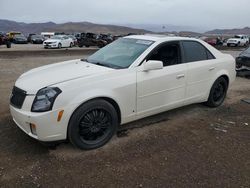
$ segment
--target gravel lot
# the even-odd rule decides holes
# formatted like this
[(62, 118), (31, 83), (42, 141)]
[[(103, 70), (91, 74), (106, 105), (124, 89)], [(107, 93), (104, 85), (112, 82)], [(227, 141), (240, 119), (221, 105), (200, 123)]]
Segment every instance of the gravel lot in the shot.
[[(60, 50), (55, 54), (55, 50), (45, 51), (38, 49), (33, 51), (21, 49), (16, 49), (10, 52), (0, 47), (0, 89), (1, 93), (0, 104), (0, 187), (7, 187), (137, 187), (237, 187), (246, 188), (250, 186), (250, 104), (244, 103), (240, 99), (250, 98), (250, 79), (238, 78), (231, 88), (224, 105), (215, 109), (208, 108), (200, 104), (192, 105), (167, 112), (132, 123), (122, 126), (118, 134), (105, 147), (92, 151), (80, 151), (68, 143), (61, 144), (55, 149), (51, 149), (30, 138), (17, 127), (11, 119), (8, 106), (11, 89), (16, 79), (24, 72), (32, 68), (51, 63), (65, 60), (81, 58), (89, 54), (92, 50), (80, 49)], [(226, 52), (235, 55), (240, 52)]]

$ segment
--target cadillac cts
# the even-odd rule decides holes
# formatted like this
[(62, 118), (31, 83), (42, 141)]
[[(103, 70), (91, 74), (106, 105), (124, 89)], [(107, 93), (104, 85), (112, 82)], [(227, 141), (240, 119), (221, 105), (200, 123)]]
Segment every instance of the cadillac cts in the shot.
[(229, 55), (223, 54), (203, 41), (188, 38), (141, 35), (122, 38), (101, 49), (86, 59), (67, 61), (37, 68), (24, 73), (16, 82), (11, 95), (10, 104), (10, 111), (16, 124), (28, 135), (40, 141), (55, 141), (68, 139), (72, 144), (82, 149), (92, 149), (100, 147), (109, 141), (116, 132), (118, 126), (133, 121), (165, 111), (193, 103), (203, 103), (211, 107), (217, 107), (223, 103), (229, 86), (235, 79), (235, 60)]

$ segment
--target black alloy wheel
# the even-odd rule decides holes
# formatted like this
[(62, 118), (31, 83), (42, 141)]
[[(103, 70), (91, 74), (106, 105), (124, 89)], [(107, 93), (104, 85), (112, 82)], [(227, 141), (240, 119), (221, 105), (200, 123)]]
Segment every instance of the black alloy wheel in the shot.
[(111, 129), (109, 129), (112, 123), (112, 118), (110, 113), (104, 109), (100, 108), (96, 108), (84, 114), (79, 124), (79, 130), (80, 138), (85, 142), (91, 144), (95, 144), (101, 141), (110, 133)]
[(94, 149), (102, 146), (108, 142), (116, 132), (118, 124), (118, 120), (117, 113), (114, 107), (108, 102), (99, 98), (98, 100), (93, 100), (85, 103), (77, 109), (71, 117), (68, 129), (68, 137), (72, 144), (76, 146), (81, 149)]
[(219, 77), (214, 83), (210, 91), (210, 94), (208, 100), (205, 104), (208, 106), (212, 107), (216, 107), (220, 106), (223, 102), (225, 98), (227, 93), (228, 85), (227, 81), (223, 77)]

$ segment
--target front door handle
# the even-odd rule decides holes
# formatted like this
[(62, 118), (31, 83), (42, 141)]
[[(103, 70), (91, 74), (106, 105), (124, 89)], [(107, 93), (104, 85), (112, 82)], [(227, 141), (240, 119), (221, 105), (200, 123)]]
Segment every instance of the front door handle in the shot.
[(178, 75), (176, 77), (177, 79), (184, 78), (186, 76), (183, 74)]
[(213, 71), (215, 68), (216, 67), (213, 67), (209, 68), (209, 71)]

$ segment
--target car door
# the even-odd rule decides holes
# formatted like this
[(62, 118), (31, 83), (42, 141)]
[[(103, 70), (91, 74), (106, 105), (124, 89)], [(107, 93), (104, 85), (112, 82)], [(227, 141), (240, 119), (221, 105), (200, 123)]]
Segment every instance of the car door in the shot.
[(217, 61), (210, 51), (204, 46), (200, 43), (196, 41), (182, 41), (182, 45), (184, 54), (184, 60), (187, 65), (187, 82), (186, 97), (185, 104), (189, 104), (191, 103), (198, 102), (204, 98), (211, 86), (211, 81), (214, 77), (216, 73), (217, 65)]
[(139, 118), (154, 114), (173, 108), (177, 107), (182, 105), (185, 97), (186, 73), (187, 65), (182, 63), (182, 55), (180, 47), (179, 42), (170, 42), (162, 45), (153, 50), (146, 59), (144, 63), (149, 60), (158, 60), (163, 62), (163, 69), (148, 71), (143, 71), (143, 63), (140, 67), (137, 72), (137, 117)]
[(64, 47), (68, 47), (69, 46), (68, 43), (68, 37), (64, 36), (62, 39), (62, 46)]

